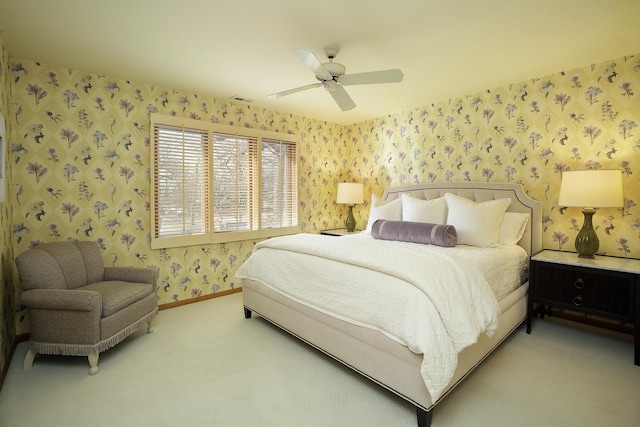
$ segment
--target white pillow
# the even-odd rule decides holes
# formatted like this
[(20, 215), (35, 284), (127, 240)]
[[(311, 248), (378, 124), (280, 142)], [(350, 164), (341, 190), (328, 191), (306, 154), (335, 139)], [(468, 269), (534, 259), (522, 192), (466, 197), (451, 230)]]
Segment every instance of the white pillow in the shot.
[(477, 203), (471, 200), (457, 196), (451, 193), (446, 193), (444, 196), (447, 202), (448, 208), (447, 224), (453, 225), (457, 231), (458, 239), (458, 244), (463, 244), (481, 247), (486, 247), (494, 245), (498, 242), (499, 232), (499, 227), (505, 212), (512, 200), (507, 198), (486, 201)]
[(499, 228), (499, 236), (498, 243), (508, 245), (516, 245), (521, 239), (525, 231), (530, 215), (527, 213), (505, 212)]
[(438, 224), (445, 224), (447, 217), (447, 203), (444, 197), (428, 200), (421, 199), (405, 194), (401, 194), (402, 206), (402, 220), (416, 222)]
[(398, 221), (402, 220), (402, 203), (400, 197), (390, 202), (385, 204), (383, 200), (372, 193), (371, 203), (368, 221), (365, 233), (370, 234), (373, 224), (377, 219), (381, 219)]

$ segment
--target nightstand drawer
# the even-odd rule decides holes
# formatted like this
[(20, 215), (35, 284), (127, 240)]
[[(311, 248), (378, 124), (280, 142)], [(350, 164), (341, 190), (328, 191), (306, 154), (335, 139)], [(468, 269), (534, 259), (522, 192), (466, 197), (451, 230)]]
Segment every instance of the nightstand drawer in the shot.
[(635, 283), (636, 275), (610, 271), (602, 272), (595, 269), (545, 263), (534, 263), (537, 286), (535, 291), (537, 301), (562, 308), (577, 310), (581, 312), (602, 316), (626, 322), (634, 322)]

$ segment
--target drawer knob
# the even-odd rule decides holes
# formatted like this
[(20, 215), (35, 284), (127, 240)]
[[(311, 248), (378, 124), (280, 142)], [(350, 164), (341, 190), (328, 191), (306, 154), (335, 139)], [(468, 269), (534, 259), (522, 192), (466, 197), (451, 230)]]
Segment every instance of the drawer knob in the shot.
[(581, 278), (579, 278), (574, 282), (575, 288), (579, 289), (583, 289), (585, 287), (585, 283), (583, 279)]
[(573, 298), (573, 303), (574, 305), (579, 307), (580, 306), (583, 304), (583, 300), (581, 296), (579, 295)]

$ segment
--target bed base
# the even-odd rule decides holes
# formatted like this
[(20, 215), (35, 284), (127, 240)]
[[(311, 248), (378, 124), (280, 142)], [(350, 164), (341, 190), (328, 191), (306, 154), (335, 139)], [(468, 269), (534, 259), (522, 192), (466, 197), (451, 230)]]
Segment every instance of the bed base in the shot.
[[(266, 317), (258, 312), (255, 312), (267, 321), (293, 336), (304, 342), (310, 346), (320, 351), (333, 359), (339, 362), (363, 376), (398, 395), (398, 393), (360, 370), (333, 355), (293, 332)], [(413, 402), (416, 408), (417, 422), (418, 427), (430, 427), (431, 425), (433, 414), (433, 409), (427, 410)], [(244, 317), (247, 319), (251, 319), (253, 311), (245, 306), (244, 309)]]
[[(269, 322), (409, 402), (416, 407), (417, 421), (419, 427), (429, 427), (433, 416), (434, 403), (421, 377), (420, 368), (422, 357), (376, 331), (346, 323), (289, 299), (257, 282), (243, 279), (243, 292), (244, 316), (248, 319), (255, 313)], [(528, 283), (501, 301), (502, 312), (498, 328), (492, 337), (482, 334), (476, 343), (459, 353), (458, 366), (452, 380), (439, 401), (451, 391), (525, 320)]]

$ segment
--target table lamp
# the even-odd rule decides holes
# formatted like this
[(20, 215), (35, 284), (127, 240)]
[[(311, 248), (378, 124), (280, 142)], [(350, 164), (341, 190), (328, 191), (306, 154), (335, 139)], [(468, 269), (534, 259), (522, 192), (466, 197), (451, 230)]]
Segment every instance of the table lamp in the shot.
[(348, 204), (349, 212), (345, 223), (345, 227), (349, 233), (354, 231), (356, 222), (352, 212), (353, 205), (364, 203), (363, 184), (357, 183), (338, 183), (337, 196), (336, 203), (341, 204)]
[(558, 205), (566, 207), (581, 207), (584, 215), (584, 223), (576, 238), (575, 247), (580, 258), (593, 258), (599, 247), (599, 241), (592, 223), (592, 218), (596, 208), (607, 207), (618, 207), (623, 206), (623, 195), (621, 170), (582, 170), (580, 171), (566, 171), (562, 173), (562, 177)]

